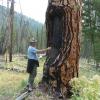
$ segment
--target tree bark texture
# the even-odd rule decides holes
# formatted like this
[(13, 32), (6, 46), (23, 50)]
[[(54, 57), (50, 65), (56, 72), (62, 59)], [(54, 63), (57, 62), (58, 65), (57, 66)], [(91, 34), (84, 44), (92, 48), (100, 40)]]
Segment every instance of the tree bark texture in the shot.
[(47, 40), (47, 46), (49, 46), (52, 48), (51, 50), (47, 52), (47, 57), (44, 66), (42, 82), (47, 84), (47, 88), (48, 86), (53, 92), (60, 91), (62, 94), (63, 95), (67, 94), (69, 89), (69, 82), (72, 78), (77, 77), (78, 77), (79, 69), (78, 65), (79, 59), (80, 44), (79, 41), (79, 35), (81, 27), (81, 0), (49, 0), (49, 2), (46, 14), (46, 22)]

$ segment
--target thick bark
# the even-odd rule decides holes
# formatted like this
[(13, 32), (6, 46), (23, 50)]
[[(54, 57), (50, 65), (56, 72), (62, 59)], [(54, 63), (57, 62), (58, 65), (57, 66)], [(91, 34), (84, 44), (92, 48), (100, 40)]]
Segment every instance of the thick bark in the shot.
[(44, 70), (43, 75), (42, 82), (47, 84), (47, 87), (51, 86), (50, 87), (54, 93), (55, 92), (58, 91), (62, 93), (63, 95), (68, 93), (69, 89), (69, 81), (74, 77), (78, 77), (78, 73), (79, 69), (78, 65), (79, 57), (80, 46), (79, 43), (79, 36), (81, 20), (81, 1), (79, 0), (49, 0), (49, 3), (46, 14), (46, 21), (47, 39), (47, 46), (53, 47), (52, 48), (51, 50), (47, 52), (47, 57), (44, 66)]

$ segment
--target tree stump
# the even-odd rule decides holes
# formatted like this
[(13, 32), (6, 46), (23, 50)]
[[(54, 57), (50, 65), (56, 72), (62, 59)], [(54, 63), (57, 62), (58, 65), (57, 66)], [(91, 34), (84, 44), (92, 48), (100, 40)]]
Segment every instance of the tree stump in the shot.
[(76, 77), (78, 77), (79, 69), (79, 56), (80, 48), (79, 35), (81, 27), (81, 0), (49, 0), (49, 2), (46, 14), (46, 22), (47, 40), (47, 46), (52, 48), (51, 50), (47, 52), (47, 56), (46, 60), (44, 64), (43, 74), (42, 83), (47, 85), (48, 88), (52, 90), (53, 93), (60, 92), (63, 96), (68, 95), (68, 92), (70, 89), (69, 81), (73, 78)]

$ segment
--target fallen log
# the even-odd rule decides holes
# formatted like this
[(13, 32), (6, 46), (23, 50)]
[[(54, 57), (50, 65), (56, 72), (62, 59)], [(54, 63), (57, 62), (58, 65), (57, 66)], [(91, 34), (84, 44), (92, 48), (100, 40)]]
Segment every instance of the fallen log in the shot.
[(27, 98), (29, 94), (29, 92), (27, 91), (23, 93), (14, 100), (25, 100), (26, 96)]
[(24, 88), (19, 94), (16, 98), (15, 100), (24, 100), (34, 91), (30, 91), (26, 89), (28, 88)]

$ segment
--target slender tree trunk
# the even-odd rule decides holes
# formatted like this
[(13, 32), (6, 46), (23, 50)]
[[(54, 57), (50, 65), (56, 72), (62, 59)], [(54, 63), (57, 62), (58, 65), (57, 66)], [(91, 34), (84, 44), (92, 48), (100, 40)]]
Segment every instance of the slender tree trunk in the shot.
[(38, 41), (39, 36), (38, 29), (37, 27), (36, 37), (37, 41), (37, 48), (39, 48)]
[(14, 0), (11, 1), (10, 16), (10, 27), (11, 31), (10, 35), (10, 39), (9, 52), (9, 60), (11, 63), (12, 59), (12, 45), (13, 33), (13, 25), (14, 13)]
[(79, 66), (78, 68), (79, 56), (80, 46), (79, 39), (79, 35), (81, 27), (81, 0), (49, 0), (49, 3), (46, 14), (46, 21), (47, 39), (47, 46), (53, 47), (52, 48), (51, 50), (47, 52), (47, 57), (44, 66), (42, 82), (44, 84), (52, 90), (52, 94), (54, 91), (54, 93), (58, 92), (62, 93), (63, 96), (68, 95), (68, 91), (70, 90), (69, 81), (73, 78), (78, 76)]

